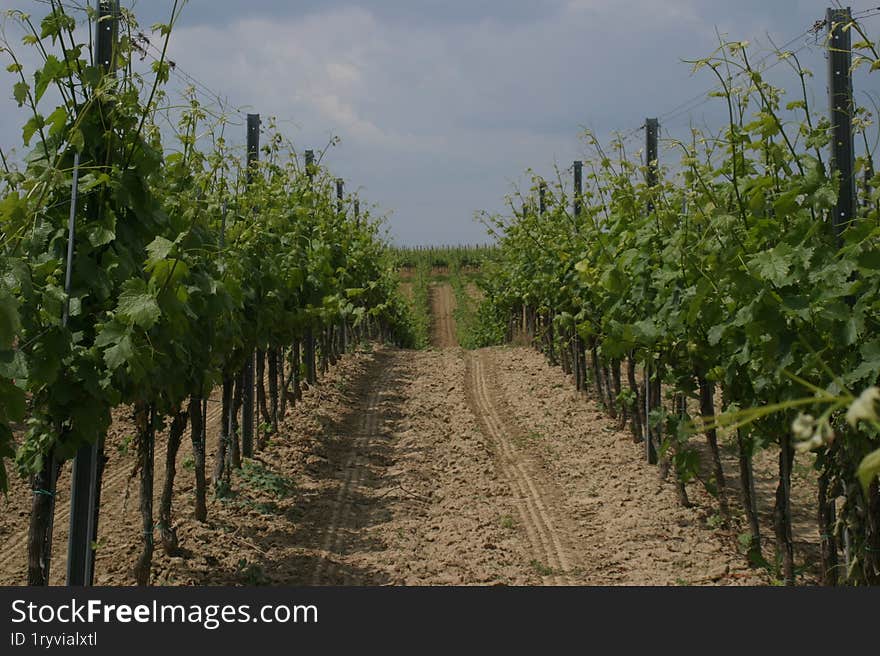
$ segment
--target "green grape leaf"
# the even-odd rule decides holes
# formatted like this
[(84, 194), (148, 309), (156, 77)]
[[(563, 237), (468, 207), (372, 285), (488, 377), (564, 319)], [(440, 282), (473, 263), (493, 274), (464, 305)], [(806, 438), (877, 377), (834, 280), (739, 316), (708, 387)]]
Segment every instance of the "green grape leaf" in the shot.
[(34, 114), (26, 123), (23, 129), (22, 135), (25, 146), (29, 146), (32, 138), (36, 132), (44, 126), (45, 120), (43, 116), (39, 114)]
[(26, 357), (23, 351), (18, 350), (0, 350), (0, 378), (4, 378), (12, 380), (22, 380), (27, 378), (28, 372)]
[(162, 236), (157, 236), (147, 247), (148, 258), (146, 262), (147, 270), (151, 270), (157, 263), (168, 258), (175, 246), (175, 243)]
[(61, 132), (66, 125), (68, 116), (66, 109), (62, 106), (58, 106), (47, 119), (47, 125), (49, 125), (49, 135), (55, 135)]
[(86, 230), (86, 234), (89, 244), (97, 248), (111, 242), (115, 239), (116, 235), (115, 231), (101, 224), (91, 224)]
[(152, 267), (151, 282), (159, 288), (165, 288), (179, 284), (189, 273), (189, 268), (186, 263), (181, 260), (173, 259), (166, 259), (158, 262)]
[(860, 254), (858, 258), (858, 265), (860, 269), (873, 271), (880, 270), (880, 251), (876, 250), (869, 250)]
[(51, 83), (57, 79), (64, 77), (67, 72), (66, 65), (55, 56), (50, 54), (46, 58), (44, 66), (42, 70), (35, 73), (35, 86), (34, 88), (35, 102), (39, 102)]
[(751, 258), (752, 265), (756, 267), (756, 271), (761, 278), (769, 281), (778, 286), (784, 286), (790, 282), (788, 276), (791, 265), (790, 250), (782, 248), (786, 245), (783, 244), (775, 248), (759, 253)]
[(19, 107), (22, 107), (27, 100), (29, 90), (29, 86), (24, 82), (19, 81), (13, 85), (13, 96)]
[(155, 297), (147, 288), (146, 282), (140, 279), (133, 279), (126, 282), (120, 295), (117, 310), (129, 322), (146, 330), (152, 328), (161, 316), (161, 310)]
[(6, 291), (0, 291), (0, 350), (7, 350), (12, 348), (14, 341), (21, 327), (17, 304), (14, 297)]
[(25, 418), (26, 412), (26, 399), (25, 392), (8, 380), (0, 379), (0, 422), (21, 421)]
[(720, 324), (712, 327), (708, 332), (708, 337), (709, 345), (716, 346), (720, 342), (724, 332), (728, 326), (725, 324)]
[(114, 370), (123, 366), (134, 354), (134, 347), (130, 335), (126, 333), (114, 344), (105, 350), (104, 355), (104, 360), (110, 370)]
[(873, 383), (880, 375), (880, 340), (875, 339), (863, 344), (860, 349), (860, 353), (862, 360), (861, 364), (843, 377), (845, 383), (852, 384), (867, 379)]

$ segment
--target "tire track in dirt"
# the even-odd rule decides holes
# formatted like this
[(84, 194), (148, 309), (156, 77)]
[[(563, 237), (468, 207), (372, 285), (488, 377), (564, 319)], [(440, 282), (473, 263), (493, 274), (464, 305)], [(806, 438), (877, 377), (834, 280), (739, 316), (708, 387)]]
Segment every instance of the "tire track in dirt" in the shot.
[(456, 325), (453, 313), (456, 307), (456, 301), (453, 289), (449, 283), (432, 283), (428, 290), (431, 309), (431, 345), (438, 348), (451, 348), (459, 346), (457, 338)]
[(551, 571), (543, 576), (545, 584), (560, 585), (571, 585), (571, 580), (568, 575), (572, 568), (570, 559), (562, 539), (556, 530), (545, 501), (545, 492), (530, 474), (508, 438), (520, 430), (505, 420), (497, 407), (496, 394), (489, 382), (491, 367), (488, 354), (484, 351), (469, 354), (467, 362), (467, 392), (474, 412), (486, 436), (495, 446), (502, 471), (517, 497), (516, 504), (536, 561)]
[[(387, 386), (389, 365), (385, 363), (371, 382), (369, 394), (358, 412), (354, 414), (358, 419), (354, 428), (354, 439), (344, 461), (342, 478), (335, 498), (330, 520), (324, 529), (321, 541), (321, 553), (312, 576), (312, 585), (321, 585), (325, 582), (332, 583), (337, 575), (339, 567), (334, 556), (343, 556), (345, 552), (345, 527), (350, 527), (355, 503), (355, 496), (369, 473), (367, 457), (371, 443), (379, 436), (380, 412), (380, 400)], [(343, 585), (358, 584), (352, 581), (350, 576), (347, 572), (344, 576)]]

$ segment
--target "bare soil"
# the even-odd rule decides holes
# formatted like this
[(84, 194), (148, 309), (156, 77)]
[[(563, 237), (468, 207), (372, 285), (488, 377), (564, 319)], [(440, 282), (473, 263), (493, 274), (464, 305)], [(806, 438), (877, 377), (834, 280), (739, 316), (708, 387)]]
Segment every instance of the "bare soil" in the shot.
[[(792, 535), (796, 567), (796, 584), (816, 585), (821, 581), (821, 544), (817, 513), (818, 475), (813, 465), (816, 455), (796, 453), (792, 471), (791, 498), (792, 520)], [(778, 446), (771, 446), (755, 454), (753, 461), (756, 500), (762, 533), (761, 538), (762, 554), (767, 563), (774, 563), (776, 559), (773, 526), (775, 495), (779, 480)], [(722, 439), (722, 462), (729, 481), (738, 496), (739, 490), (737, 448), (734, 435), (729, 435)], [(741, 526), (744, 533), (746, 524), (744, 514), (741, 512)]]
[[(194, 521), (190, 443), (185, 437), (178, 459), (174, 520), (183, 550), (170, 557), (157, 546), (151, 583), (159, 585), (733, 585), (769, 583), (764, 571), (748, 569), (732, 534), (713, 525), (714, 500), (696, 486), (689, 488), (694, 508), (680, 508), (672, 483), (658, 479), (657, 468), (644, 464), (640, 448), (590, 401), (576, 395), (560, 369), (548, 367), (542, 355), (527, 348), (497, 348), (468, 352), (456, 347), (452, 288), (443, 283), (431, 287), (433, 351), (403, 351), (375, 345), (346, 356), (290, 410), (266, 448), (233, 476), (233, 494), (223, 498), (210, 497), (208, 522)], [(131, 571), (141, 544), (135, 484), (130, 481), (134, 452), (129, 448), (130, 422), (122, 408), (108, 438), (109, 461), (103, 486), (96, 584), (132, 585)], [(25, 583), (25, 545), (30, 495), (25, 482), (19, 480), (0, 511), (0, 585)], [(69, 478), (65, 472), (59, 485), (52, 583), (63, 583)], [(219, 403), (210, 403), (209, 472), (219, 428)], [(158, 435), (156, 453), (156, 502), (164, 472), (164, 434)]]
[(431, 313), (430, 342), (433, 347), (440, 348), (458, 347), (454, 313), (456, 306), (456, 300), (454, 292), (449, 283), (431, 283), (428, 290)]
[(571, 382), (559, 369), (548, 366), (544, 357), (532, 349), (515, 347), (479, 351), (489, 363), (498, 391), (501, 414), (517, 427), (508, 432), (522, 457), (531, 462), (537, 479), (552, 482), (556, 489), (554, 509), (567, 521), (569, 539), (575, 547), (575, 565), (580, 571), (584, 583), (594, 585), (755, 585), (769, 582), (766, 573), (748, 568), (730, 532), (713, 526), (714, 500), (695, 484), (687, 489), (694, 507), (680, 507), (672, 482), (659, 479), (658, 468), (645, 463), (642, 446), (633, 442), (630, 432), (619, 430), (615, 421), (609, 419), (594, 401), (573, 392)]

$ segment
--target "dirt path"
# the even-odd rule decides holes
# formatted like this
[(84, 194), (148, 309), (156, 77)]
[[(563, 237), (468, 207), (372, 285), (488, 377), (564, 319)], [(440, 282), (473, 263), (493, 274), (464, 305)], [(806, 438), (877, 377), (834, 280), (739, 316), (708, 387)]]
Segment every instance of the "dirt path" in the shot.
[[(689, 490), (694, 508), (680, 508), (671, 482), (659, 480), (656, 467), (644, 464), (640, 448), (591, 402), (576, 396), (559, 368), (550, 368), (540, 354), (527, 348), (495, 348), (469, 352), (453, 346), (423, 351), (406, 351), (374, 346), (345, 357), (290, 410), (266, 448), (233, 475), (233, 493), (223, 499), (209, 495), (209, 522), (199, 523), (192, 518), (192, 476), (187, 438), (179, 454), (174, 520), (183, 551), (170, 557), (156, 547), (152, 583), (162, 585), (585, 585), (767, 584), (764, 573), (747, 568), (731, 534), (713, 524), (714, 502), (694, 484)], [(96, 583), (106, 585), (132, 585), (130, 570), (141, 547), (135, 488), (127, 499), (133, 451), (127, 447), (128, 419), (121, 412), (108, 439), (109, 462), (105, 479)], [(28, 497), (25, 485), (19, 484), (0, 512), (0, 584), (24, 583)], [(438, 344), (455, 344), (451, 287), (440, 284), (431, 290)], [(67, 513), (67, 474), (60, 485), (52, 582), (63, 581)], [(219, 424), (219, 403), (210, 403), (209, 453), (212, 457)], [(156, 495), (164, 472), (164, 436), (157, 438)]]
[[(452, 348), (420, 352), (380, 349), (362, 358), (342, 384), (348, 405), (304, 443), (300, 462), (318, 462), (317, 467), (296, 466), (297, 458), (284, 457), (300, 495), (294, 520), (274, 527), (291, 546), (285, 555), (267, 546), (273, 564), (298, 562), (283, 581), (336, 585), (589, 585), (766, 584), (766, 576), (747, 567), (730, 534), (712, 526), (712, 500), (693, 489), (694, 508), (679, 508), (673, 486), (657, 478), (657, 469), (643, 463), (638, 445), (612, 425), (595, 405), (573, 395), (559, 370), (548, 368), (541, 355), (529, 349), (486, 349), (474, 352)], [(247, 557), (266, 559), (257, 552)]]
[[(338, 490), (332, 503), (329, 523), (324, 527), (321, 542), (322, 557), (318, 559), (312, 579), (312, 584), (333, 583), (341, 576), (341, 584), (350, 585), (357, 583), (348, 571), (341, 574), (337, 559), (345, 556), (349, 548), (350, 540), (346, 534), (351, 531), (359, 524), (357, 513), (358, 496), (363, 494), (363, 489), (368, 482), (374, 484), (381, 481), (381, 474), (370, 467), (378, 460), (377, 455), (381, 448), (379, 429), (381, 419), (379, 403), (382, 397), (388, 393), (388, 363), (382, 362), (376, 372), (376, 378), (369, 387), (362, 385), (357, 396), (367, 399), (346, 424), (355, 424), (350, 432), (350, 449), (344, 456), (342, 471), (335, 477)], [(344, 425), (343, 431), (349, 434), (348, 425)]]
[(502, 348), (483, 351), (492, 360), (500, 400), (499, 414), (522, 429), (514, 443), (523, 457), (531, 459), (542, 481), (551, 481), (559, 493), (554, 498), (553, 511), (567, 522), (576, 553), (582, 582), (592, 585), (762, 585), (770, 581), (764, 572), (747, 568), (744, 557), (737, 552), (735, 536), (714, 524), (714, 500), (695, 483), (687, 488), (694, 507), (681, 508), (671, 481), (660, 480), (657, 467), (645, 464), (640, 445), (634, 443), (628, 431), (620, 431), (595, 403), (577, 395), (559, 368), (550, 367), (542, 355), (529, 348)]
[(456, 306), (455, 294), (451, 286), (447, 283), (432, 283), (429, 287), (429, 298), (431, 310), (431, 321), (430, 336), (431, 346), (438, 348), (458, 347), (455, 321), (453, 313)]
[(312, 584), (345, 585), (379, 584), (416, 585), (483, 584), (533, 584), (541, 581), (530, 562), (530, 555), (507, 520), (515, 513), (515, 500), (495, 471), (492, 445), (483, 440), (477, 421), (467, 412), (465, 393), (465, 363), (456, 350), (413, 352), (381, 349), (373, 353), (350, 383), (354, 398), (359, 399), (345, 415), (327, 426), (316, 442), (325, 445), (326, 467), (301, 481), (300, 488), (320, 490), (321, 501), (306, 511), (303, 523), (296, 528), (304, 556), (315, 563), (308, 580)]
[(473, 411), (486, 435), (496, 448), (499, 467), (508, 483), (517, 496), (518, 515), (527, 536), (534, 562), (544, 569), (544, 584), (571, 584), (568, 573), (571, 569), (571, 558), (562, 543), (566, 540), (554, 526), (559, 523), (550, 516), (548, 499), (556, 494), (544, 490), (552, 484), (549, 480), (542, 482), (528, 471), (534, 467), (516, 451), (511, 442), (521, 433), (519, 427), (510, 423), (509, 415), (501, 416), (495, 398), (497, 393), (494, 387), (494, 374), (488, 352), (484, 351), (468, 356), (467, 362), (469, 395)]

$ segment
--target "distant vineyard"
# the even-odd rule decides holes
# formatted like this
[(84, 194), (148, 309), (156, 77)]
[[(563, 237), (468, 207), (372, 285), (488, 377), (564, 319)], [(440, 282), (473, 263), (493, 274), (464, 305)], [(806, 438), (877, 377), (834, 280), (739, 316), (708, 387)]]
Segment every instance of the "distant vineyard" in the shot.
[(421, 265), (426, 264), (433, 267), (473, 267), (478, 268), (491, 259), (497, 252), (494, 246), (488, 245), (486, 246), (449, 246), (399, 247), (394, 250), (394, 257), (396, 265), (401, 268), (410, 268), (414, 269)]
[(481, 305), (477, 297), (482, 298), (481, 284), (485, 265), (496, 256), (497, 250), (492, 246), (469, 246), (441, 247), (428, 246), (395, 249), (393, 256), (402, 280), (408, 286), (414, 337), (414, 343), (421, 349), (430, 343), (430, 317), (431, 313), (429, 287), (433, 284), (443, 283), (451, 286), (457, 303), (454, 311), (459, 343), (466, 348), (480, 345), (485, 341), (479, 335), (484, 323), (477, 320), (478, 309)]

